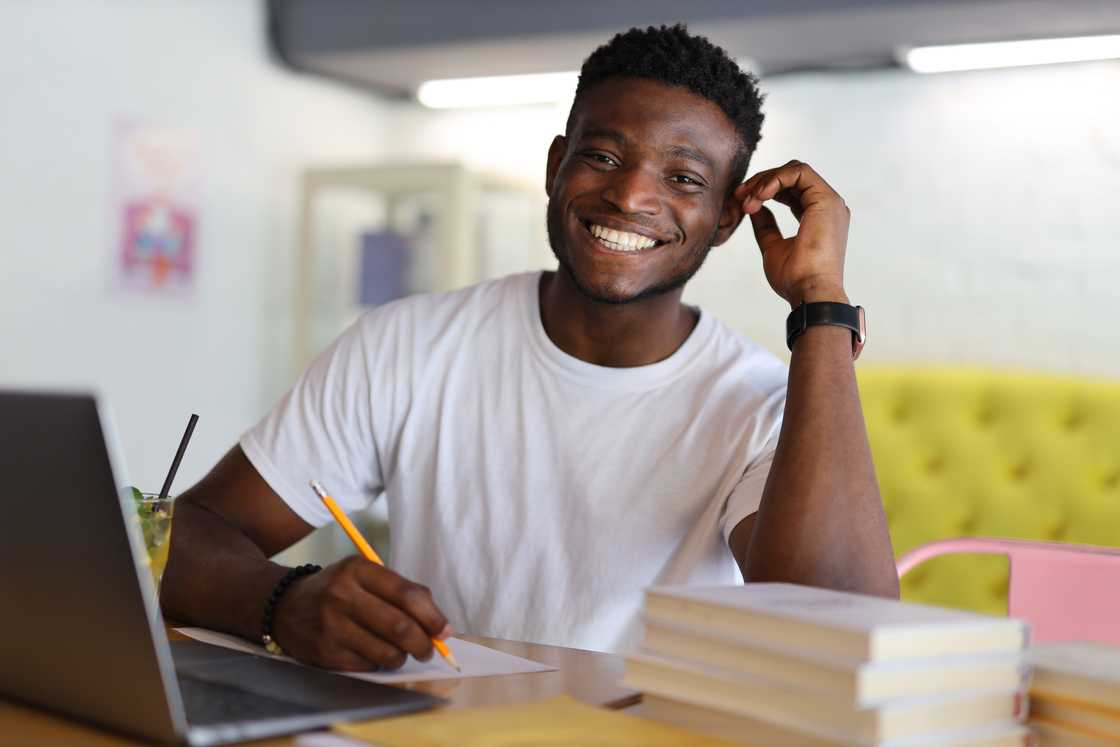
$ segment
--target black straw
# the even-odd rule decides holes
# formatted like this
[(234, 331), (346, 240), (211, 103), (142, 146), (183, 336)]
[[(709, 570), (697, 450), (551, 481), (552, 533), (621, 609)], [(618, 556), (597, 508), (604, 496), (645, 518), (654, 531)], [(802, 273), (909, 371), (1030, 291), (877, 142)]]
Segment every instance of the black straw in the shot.
[(190, 418), (178, 449), (159, 495), (160, 500), (166, 499), (168, 495), (173, 481), (194, 429), (199, 417), (197, 414), (192, 414)]

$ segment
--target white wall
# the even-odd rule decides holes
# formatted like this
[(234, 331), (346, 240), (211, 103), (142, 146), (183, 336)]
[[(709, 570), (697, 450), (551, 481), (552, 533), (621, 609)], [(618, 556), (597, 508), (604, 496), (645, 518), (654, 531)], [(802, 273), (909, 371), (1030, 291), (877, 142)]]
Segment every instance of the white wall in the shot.
[[(1120, 376), (1120, 337), (1116, 331), (1120, 251), (1120, 62), (924, 76), (901, 71), (802, 75), (765, 79), (767, 122), (751, 171), (798, 158), (815, 166), (846, 199), (854, 212), (846, 271), (850, 297), (868, 308), (872, 338), (864, 360), (878, 362), (957, 362)], [(540, 107), (482, 112), (424, 112), (394, 105), (386, 111), (387, 125), (401, 154), (459, 156), (485, 167), (543, 184), (545, 151), (552, 135), (563, 130), (565, 108)], [(766, 285), (748, 224), (726, 246), (714, 252), (686, 292), (686, 300), (700, 304), (771, 349), (785, 354), (783, 324), (788, 309)]]
[[(1120, 376), (1120, 336), (1116, 329), (1120, 266), (1120, 104), (1120, 64), (1115, 62), (921, 77), (900, 71), (860, 75), (816, 75), (770, 81), (769, 117), (756, 167), (798, 157), (816, 166), (847, 199), (853, 210), (847, 273), (850, 297), (868, 307), (874, 337), (867, 350), (867, 361), (945, 361)], [(735, 303), (735, 276), (749, 274), (756, 266), (744, 234), (733, 257), (721, 257), (724, 272), (710, 270), (694, 289), (696, 297), (711, 297), (725, 316), (774, 345), (782, 344), (777, 327), (754, 298), (741, 306)]]
[[(250, 0), (70, 2), (40, 0), (0, 5), (0, 359), (0, 385), (97, 387), (106, 393), (114, 406), (133, 482), (157, 491), (191, 410), (202, 416), (175, 487), (182, 490), (208, 469), (290, 381), (291, 289), (297, 222), (298, 173), (307, 165), (375, 159), (385, 151), (380, 104), (369, 94), (288, 72), (270, 61), (265, 41), (263, 3)], [(114, 231), (111, 150), (115, 125), (124, 119), (200, 132), (203, 184), (200, 217), (198, 278), (193, 296), (180, 300), (121, 294), (110, 286)]]

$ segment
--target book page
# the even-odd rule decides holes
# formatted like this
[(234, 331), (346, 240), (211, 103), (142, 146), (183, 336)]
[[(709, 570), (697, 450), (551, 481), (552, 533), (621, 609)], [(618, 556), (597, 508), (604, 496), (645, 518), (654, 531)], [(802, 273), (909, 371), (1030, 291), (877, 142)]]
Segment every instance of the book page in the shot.
[[(372, 682), (388, 684), (535, 672), (554, 671), (556, 668), (460, 639), (450, 638), (446, 642), (463, 670), (459, 673), (437, 654), (427, 662), (420, 662), (410, 656), (400, 669), (386, 672), (336, 672), (340, 674)], [(270, 654), (261, 646), (232, 635), (200, 628), (185, 627), (174, 629), (190, 638), (205, 643), (260, 656), (291, 662), (296, 661), (289, 657)]]
[(1073, 674), (1086, 679), (1098, 680), (1120, 685), (1120, 646), (1086, 641), (1070, 641), (1033, 645), (1028, 651), (1028, 659), (1038, 672), (1048, 670)]
[(647, 589), (647, 609), (651, 599), (673, 604), (687, 605), (693, 602), (725, 608), (730, 611), (778, 620), (790, 620), (864, 633), (882, 628), (935, 626), (947, 629), (1005, 629), (1015, 631), (1022, 628), (1022, 623), (1015, 619), (847, 592), (783, 583), (752, 583), (735, 586), (663, 586)]

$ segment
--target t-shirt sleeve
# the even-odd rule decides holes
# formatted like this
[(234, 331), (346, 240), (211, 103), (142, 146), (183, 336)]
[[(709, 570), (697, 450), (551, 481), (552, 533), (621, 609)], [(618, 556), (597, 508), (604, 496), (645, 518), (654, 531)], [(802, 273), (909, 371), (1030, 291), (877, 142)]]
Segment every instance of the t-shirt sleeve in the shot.
[(762, 495), (773, 461), (779, 438), (785, 408), (787, 368), (775, 360), (768, 370), (770, 382), (765, 395), (755, 411), (755, 418), (748, 441), (751, 458), (727, 500), (720, 518), (720, 526), (725, 542), (729, 542), (731, 534), (741, 521), (759, 509)]
[(313, 526), (318, 527), (331, 521), (330, 514), (308, 485), (311, 480), (318, 480), (346, 512), (365, 509), (381, 491), (383, 482), (373, 434), (371, 363), (360, 320), (347, 330), (309, 366), (293, 387), (261, 421), (242, 436), (239, 446), (262, 477), (296, 514)]
[(729, 542), (731, 534), (741, 521), (758, 510), (764, 486), (772, 465), (777, 442), (776, 438), (767, 444), (767, 449), (763, 454), (751, 463), (731, 493), (721, 518), (721, 529), (725, 542)]

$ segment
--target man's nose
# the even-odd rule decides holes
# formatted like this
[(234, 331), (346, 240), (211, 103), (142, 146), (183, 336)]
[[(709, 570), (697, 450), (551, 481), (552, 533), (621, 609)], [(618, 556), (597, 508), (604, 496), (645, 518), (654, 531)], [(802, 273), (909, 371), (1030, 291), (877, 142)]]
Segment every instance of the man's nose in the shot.
[(654, 215), (660, 211), (660, 181), (655, 175), (639, 166), (621, 167), (610, 172), (611, 179), (602, 194), (603, 198), (624, 214), (641, 214)]

